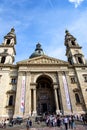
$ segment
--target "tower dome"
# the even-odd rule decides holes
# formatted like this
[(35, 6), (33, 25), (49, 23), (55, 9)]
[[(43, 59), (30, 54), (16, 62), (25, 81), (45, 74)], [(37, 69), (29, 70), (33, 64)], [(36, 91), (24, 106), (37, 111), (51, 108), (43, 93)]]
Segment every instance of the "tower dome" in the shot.
[(36, 48), (34, 52), (33, 52), (29, 58), (32, 58), (44, 55), (43, 49), (41, 48), (41, 44), (39, 42), (37, 45), (36, 43)]

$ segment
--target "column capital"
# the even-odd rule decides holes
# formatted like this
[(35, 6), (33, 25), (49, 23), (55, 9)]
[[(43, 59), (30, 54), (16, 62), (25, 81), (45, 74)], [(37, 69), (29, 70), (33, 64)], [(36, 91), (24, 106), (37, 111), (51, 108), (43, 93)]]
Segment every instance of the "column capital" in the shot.
[(70, 72), (66, 70), (67, 71), (58, 71), (58, 75), (68, 74)]
[(55, 90), (59, 88), (57, 87), (52, 88)]
[(32, 86), (31, 85), (30, 90), (36, 90), (36, 87)]
[(36, 89), (37, 88), (33, 88), (34, 92)]
[(58, 83), (54, 82), (53, 81), (53, 85), (58, 85)]
[(55, 84), (53, 84), (53, 89), (58, 89), (59, 87), (57, 83)]
[(27, 71), (26, 74), (28, 76), (32, 75), (31, 74), (31, 72)]
[(36, 83), (31, 82), (30, 85), (35, 86), (38, 84)]
[(36, 89), (37, 83), (35, 83), (31, 82), (30, 85), (30, 89), (34, 89), (32, 90)]

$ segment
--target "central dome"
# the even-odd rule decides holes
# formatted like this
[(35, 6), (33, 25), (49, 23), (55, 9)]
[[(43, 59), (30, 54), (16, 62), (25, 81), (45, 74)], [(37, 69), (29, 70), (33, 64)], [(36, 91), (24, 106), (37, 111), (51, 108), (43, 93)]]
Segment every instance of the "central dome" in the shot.
[(44, 55), (43, 49), (41, 48), (41, 44), (39, 42), (36, 46), (36, 48), (34, 52), (33, 52), (29, 58), (32, 58)]

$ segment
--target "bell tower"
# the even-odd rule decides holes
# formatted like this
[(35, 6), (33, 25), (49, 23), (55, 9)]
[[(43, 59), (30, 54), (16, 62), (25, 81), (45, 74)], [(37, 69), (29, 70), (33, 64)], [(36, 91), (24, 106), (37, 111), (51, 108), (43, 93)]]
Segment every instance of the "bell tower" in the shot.
[(16, 51), (15, 50), (16, 39), (15, 30), (14, 28), (11, 28), (11, 30), (5, 37), (4, 35), (4, 40), (2, 44), (0, 46), (0, 64), (13, 64), (15, 60)]
[(68, 61), (71, 65), (74, 64), (83, 64), (81, 65), (85, 64), (85, 59), (81, 49), (83, 47), (79, 46), (79, 45), (76, 40), (76, 38), (72, 35), (70, 34), (68, 30), (66, 30), (65, 33), (66, 33), (65, 38), (66, 54)]

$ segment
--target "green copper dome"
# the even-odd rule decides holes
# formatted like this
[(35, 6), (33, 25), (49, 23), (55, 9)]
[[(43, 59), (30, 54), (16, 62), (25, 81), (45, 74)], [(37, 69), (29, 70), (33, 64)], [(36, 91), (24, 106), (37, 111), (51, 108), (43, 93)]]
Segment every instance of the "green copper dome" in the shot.
[(34, 52), (33, 52), (29, 58), (32, 58), (44, 55), (43, 49), (41, 48), (41, 44), (39, 42), (36, 46), (36, 48)]

